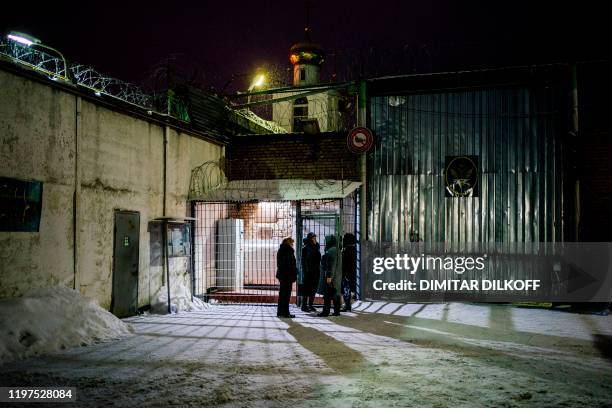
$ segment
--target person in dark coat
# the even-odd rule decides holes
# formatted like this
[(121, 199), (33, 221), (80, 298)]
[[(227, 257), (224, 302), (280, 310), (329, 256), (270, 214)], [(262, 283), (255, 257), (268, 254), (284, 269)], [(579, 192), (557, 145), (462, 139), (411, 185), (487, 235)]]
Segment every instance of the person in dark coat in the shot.
[(293, 248), (294, 240), (290, 237), (284, 239), (281, 244), (277, 253), (277, 269), (276, 278), (280, 281), (280, 286), (278, 300), (277, 317), (292, 318), (296, 316), (289, 313), (289, 306), (293, 284), (297, 279), (297, 267), (296, 263), (295, 252)]
[(323, 311), (317, 315), (324, 317), (329, 316), (332, 299), (334, 304), (334, 316), (340, 316), (340, 291), (342, 274), (341, 259), (339, 256), (337, 240), (335, 236), (332, 235), (325, 238), (325, 253), (322, 258), (321, 263), (321, 271), (324, 276), (322, 290), (324, 297), (324, 304)]
[(320, 265), (321, 259), (320, 248), (316, 234), (310, 232), (304, 240), (304, 245), (302, 251), (302, 256), (301, 261), (303, 276), (303, 284), (304, 298), (301, 310), (305, 312), (311, 312), (317, 310), (313, 307), (320, 276)]
[(343, 238), (342, 255), (342, 293), (345, 305), (342, 311), (351, 311), (351, 299), (356, 292), (356, 268), (357, 264), (356, 237), (351, 233), (346, 233)]

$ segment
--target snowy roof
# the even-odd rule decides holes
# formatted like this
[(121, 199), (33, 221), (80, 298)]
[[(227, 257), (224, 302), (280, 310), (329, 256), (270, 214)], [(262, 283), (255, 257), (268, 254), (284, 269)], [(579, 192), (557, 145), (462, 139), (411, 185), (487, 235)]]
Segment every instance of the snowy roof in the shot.
[(256, 200), (267, 201), (272, 200), (291, 201), (291, 200), (344, 198), (353, 192), (362, 183), (353, 181), (330, 180), (278, 179), (276, 180), (244, 180), (226, 181), (215, 188), (210, 189), (190, 198), (192, 200), (217, 201), (252, 201)]

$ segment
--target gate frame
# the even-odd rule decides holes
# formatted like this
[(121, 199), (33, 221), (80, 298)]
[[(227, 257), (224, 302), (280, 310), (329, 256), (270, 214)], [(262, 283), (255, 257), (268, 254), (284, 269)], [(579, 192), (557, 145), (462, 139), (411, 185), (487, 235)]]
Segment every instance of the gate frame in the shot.
[[(303, 226), (302, 203), (306, 201), (326, 200), (339, 202), (339, 211), (334, 218), (336, 218), (336, 231), (339, 237), (343, 236), (342, 229), (344, 222), (343, 211), (344, 213), (344, 200), (350, 196), (342, 198), (290, 200), (254, 200), (248, 202), (286, 202), (295, 203), (295, 208), (296, 212), (294, 228), (296, 228), (296, 243), (300, 246), (303, 238), (302, 233)], [(197, 297), (206, 302), (210, 301), (209, 293), (196, 294), (196, 239), (196, 230), (197, 220), (196, 207), (198, 203), (221, 204), (227, 204), (244, 203), (239, 201), (217, 200), (210, 201), (202, 200), (191, 200), (190, 209), (191, 215), (194, 219), (191, 231), (192, 239), (191, 252), (192, 280), (192, 297)], [(358, 189), (352, 193), (355, 205), (355, 209), (351, 216), (351, 221), (353, 232), (357, 240), (356, 251), (357, 249), (357, 258), (356, 275), (357, 285), (356, 298), (361, 300), (361, 269), (360, 264), (362, 243), (360, 239), (359, 208), (359, 202)], [(299, 269), (301, 262), (301, 252), (296, 247), (296, 262)], [(299, 303), (298, 291), (296, 286), (296, 302)], [(275, 305), (272, 303), (260, 303), (269, 306)], [(298, 274), (298, 283), (301, 276), (301, 269)]]

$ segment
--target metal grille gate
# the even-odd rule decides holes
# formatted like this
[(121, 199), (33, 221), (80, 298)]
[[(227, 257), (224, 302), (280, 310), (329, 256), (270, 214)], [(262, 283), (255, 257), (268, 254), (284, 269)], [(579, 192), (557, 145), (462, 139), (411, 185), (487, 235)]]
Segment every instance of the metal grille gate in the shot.
[[(194, 267), (193, 294), (208, 301), (228, 303), (277, 303), (278, 283), (276, 279), (276, 253), (282, 240), (291, 236), (296, 242), (295, 248), (299, 268), (302, 240), (308, 232), (314, 232), (319, 238), (322, 254), (324, 245), (324, 236), (332, 234), (357, 233), (358, 223), (354, 193), (341, 200), (264, 201), (254, 202), (193, 202), (193, 213), (196, 218), (194, 232)], [(292, 300), (295, 304), (296, 289), (295, 285)]]

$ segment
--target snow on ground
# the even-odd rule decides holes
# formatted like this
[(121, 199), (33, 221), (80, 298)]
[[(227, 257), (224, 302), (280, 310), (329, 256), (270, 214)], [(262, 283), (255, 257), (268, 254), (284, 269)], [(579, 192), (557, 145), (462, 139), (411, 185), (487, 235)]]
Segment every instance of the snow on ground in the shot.
[[(360, 357), (352, 367), (346, 371), (354, 381), (347, 386), (346, 382), (330, 383), (326, 402), (333, 405), (366, 400), (374, 406), (384, 406), (390, 403), (400, 406), (420, 407), (451, 406), (600, 406), (612, 403), (611, 391), (612, 365), (602, 357), (592, 356), (588, 358), (552, 348), (532, 346), (514, 342), (464, 337), (452, 333), (376, 319), (361, 320), (348, 318), (335, 320), (311, 318), (298, 323), (319, 331), (330, 337), (329, 344), (341, 344), (357, 352)], [(444, 337), (444, 341), (436, 341), (432, 334)], [(420, 337), (414, 338), (414, 331), (419, 331)]]
[(203, 311), (166, 315), (150, 315), (126, 319), (135, 329), (135, 336), (0, 366), (0, 385), (77, 386), (77, 406), (105, 405), (126, 406), (260, 406), (355, 407), (538, 406), (612, 406), (612, 369), (608, 331), (611, 327), (610, 317), (574, 315), (543, 310), (537, 312), (499, 305), (438, 304), (424, 305), (364, 304), (356, 305), (359, 311), (338, 317), (322, 318), (293, 309), (297, 319), (277, 319), (275, 307), (238, 305), (213, 305)]
[[(192, 300), (191, 292), (184, 283), (179, 280), (171, 284), (171, 312), (176, 313), (186, 311), (201, 311), (207, 308), (209, 304), (205, 303), (195, 296)], [(167, 286), (162, 286), (156, 293), (151, 301), (151, 312), (159, 314), (165, 314), (168, 312), (167, 291)]]
[(87, 345), (105, 340), (121, 337), (131, 333), (131, 327), (107, 311), (99, 307), (95, 301), (82, 297), (77, 291), (61, 286), (51, 288), (41, 289), (29, 293), (22, 297), (0, 300), (0, 364), (15, 360), (74, 347)]
[(396, 316), (415, 317), (422, 319), (437, 320), (465, 325), (478, 326), (487, 328), (503, 324), (509, 330), (520, 332), (538, 334), (553, 334), (563, 337), (569, 337), (579, 339), (592, 340), (595, 332), (606, 335), (612, 335), (612, 315), (606, 316), (600, 316), (570, 313), (563, 311), (533, 308), (521, 308), (508, 305), (500, 305), (493, 307), (488, 304), (453, 303), (431, 304), (409, 304), (380, 302), (359, 302), (352, 307), (356, 311), (371, 313), (387, 314)]

